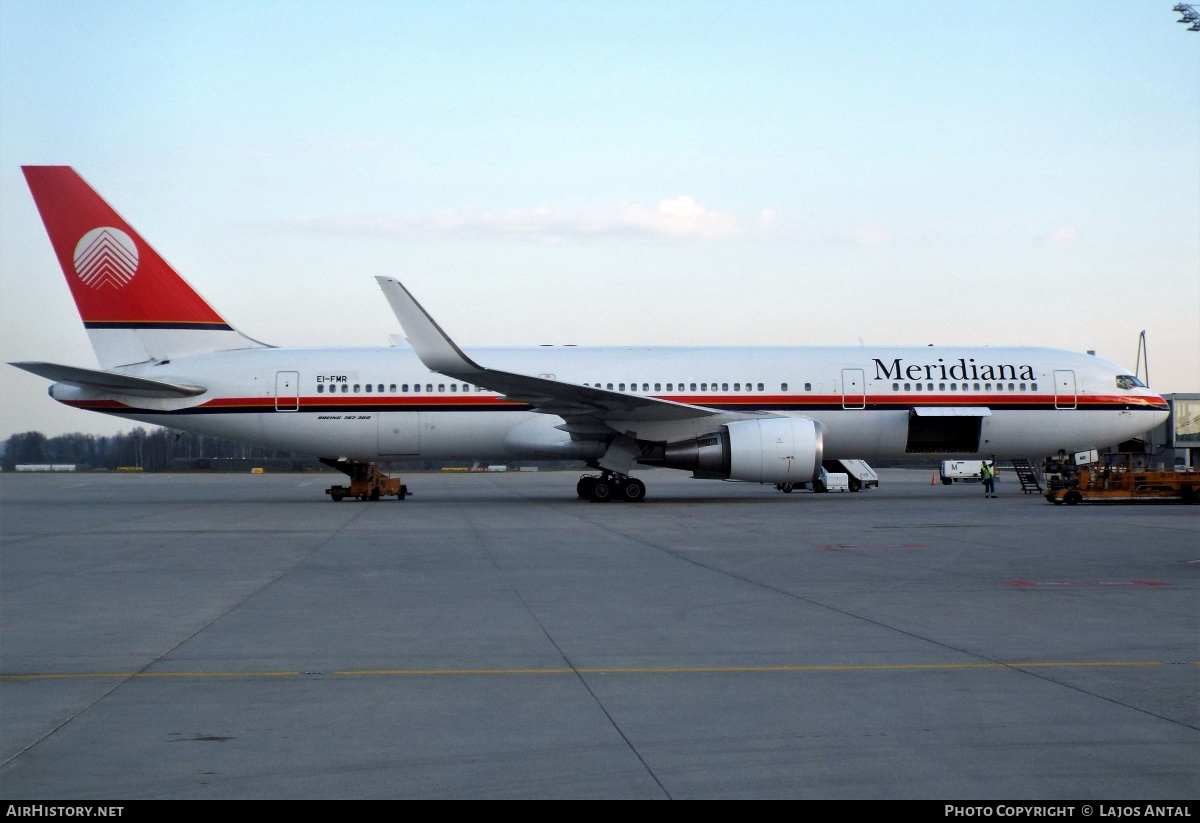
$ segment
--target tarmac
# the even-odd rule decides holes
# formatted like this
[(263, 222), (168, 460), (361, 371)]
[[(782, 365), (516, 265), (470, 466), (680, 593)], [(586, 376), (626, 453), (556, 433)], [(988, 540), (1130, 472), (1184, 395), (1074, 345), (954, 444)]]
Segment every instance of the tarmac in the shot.
[(573, 472), (406, 474), (410, 498), (332, 503), (323, 491), (336, 474), (0, 474), (0, 796), (10, 799), (267, 798), (842, 798), (1179, 800), (1200, 797), (1200, 507), (1150, 504), (1059, 507), (1020, 492), (1013, 476), (1002, 473), (998, 499), (984, 499), (980, 485), (931, 486), (929, 471), (881, 470), (880, 488), (854, 494), (779, 493), (765, 486), (692, 480), (680, 471), (641, 472), (649, 490), (645, 504), (589, 503), (575, 499)]

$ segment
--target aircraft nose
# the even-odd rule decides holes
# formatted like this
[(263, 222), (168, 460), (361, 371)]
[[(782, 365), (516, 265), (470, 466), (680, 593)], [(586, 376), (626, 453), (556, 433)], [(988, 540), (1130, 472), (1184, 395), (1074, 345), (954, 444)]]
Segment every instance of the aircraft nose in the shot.
[(1146, 402), (1149, 407), (1154, 410), (1154, 426), (1157, 426), (1167, 421), (1170, 416), (1170, 407), (1167, 402), (1162, 396), (1155, 394), (1151, 394), (1146, 397)]

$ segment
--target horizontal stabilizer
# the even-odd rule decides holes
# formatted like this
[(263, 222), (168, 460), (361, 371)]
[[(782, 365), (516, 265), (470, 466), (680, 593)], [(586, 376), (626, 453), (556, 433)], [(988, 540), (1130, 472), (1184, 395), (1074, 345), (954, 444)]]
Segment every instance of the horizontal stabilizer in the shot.
[(193, 397), (204, 393), (206, 389), (198, 386), (177, 384), (156, 380), (103, 371), (43, 362), (12, 362), (11, 365), (49, 380), (76, 385), (108, 393), (122, 394), (142, 397), (173, 398)]

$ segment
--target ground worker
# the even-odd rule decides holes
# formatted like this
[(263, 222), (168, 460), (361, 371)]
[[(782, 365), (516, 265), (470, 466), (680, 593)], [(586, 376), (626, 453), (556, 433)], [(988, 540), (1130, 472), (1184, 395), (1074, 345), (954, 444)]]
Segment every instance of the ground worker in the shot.
[(981, 468), (980, 472), (985, 492), (985, 498), (996, 498), (994, 482), (995, 474), (995, 459), (993, 458), (990, 464), (985, 460), (981, 461)]

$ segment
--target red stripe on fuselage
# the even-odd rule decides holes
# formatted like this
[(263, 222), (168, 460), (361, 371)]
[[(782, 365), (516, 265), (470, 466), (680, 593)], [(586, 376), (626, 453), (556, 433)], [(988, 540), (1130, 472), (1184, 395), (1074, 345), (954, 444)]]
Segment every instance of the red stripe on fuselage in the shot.
[[(417, 412), (426, 407), (459, 407), (463, 410), (504, 407), (516, 410), (528, 408), (528, 404), (504, 399), (494, 395), (376, 395), (372, 396), (331, 394), (299, 397), (301, 410), (319, 411), (328, 408), (372, 410), (381, 407), (405, 407)], [(916, 397), (906, 394), (870, 395), (866, 400), (866, 410), (876, 407), (958, 407), (1001, 408), (1020, 405), (1024, 410), (1055, 409), (1055, 396), (1042, 394), (1032, 395), (927, 395)], [(803, 407), (817, 411), (844, 409), (844, 398), (838, 395), (694, 395), (672, 396), (655, 395), (655, 398), (691, 405), (724, 408)], [(196, 406), (185, 407), (178, 411), (233, 409), (274, 411), (277, 402), (292, 403), (293, 398), (259, 397), (216, 397)], [(1078, 405), (1093, 408), (1100, 406), (1118, 410), (1133, 407), (1151, 410), (1166, 410), (1166, 404), (1144, 396), (1098, 396), (1080, 395), (1075, 399)], [(71, 400), (62, 402), (75, 407), (93, 409), (138, 408), (113, 400)], [(852, 406), (856, 406), (856, 398), (848, 398)]]

